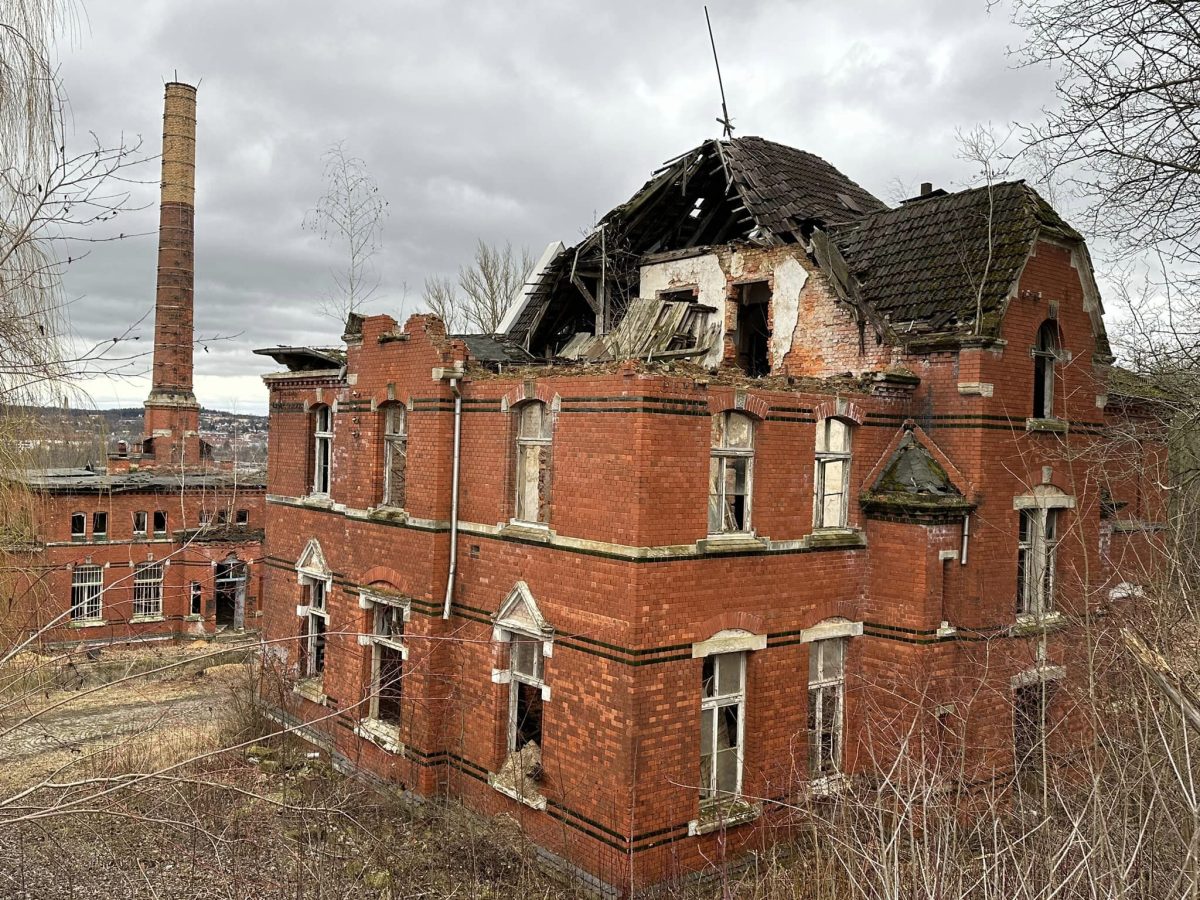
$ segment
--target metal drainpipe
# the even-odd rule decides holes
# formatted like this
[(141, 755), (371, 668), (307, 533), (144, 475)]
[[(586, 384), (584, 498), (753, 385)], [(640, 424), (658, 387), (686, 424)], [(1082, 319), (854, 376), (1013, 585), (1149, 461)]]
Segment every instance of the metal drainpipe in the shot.
[(451, 613), (457, 564), (458, 517), (462, 397), (457, 378), (451, 378), (449, 382), (455, 398), (452, 474), (452, 496), (450, 524), (450, 541), (448, 574), (442, 618), (448, 620)]

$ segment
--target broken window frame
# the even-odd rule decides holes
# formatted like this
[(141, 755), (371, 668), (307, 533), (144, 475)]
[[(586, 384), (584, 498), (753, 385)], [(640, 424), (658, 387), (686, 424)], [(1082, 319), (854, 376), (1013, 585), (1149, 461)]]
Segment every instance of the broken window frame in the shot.
[(1019, 510), (1017, 574), (1017, 597), (1016, 610), (1018, 618), (1039, 618), (1054, 614), (1057, 573), (1057, 552), (1060, 541), (1059, 532), (1059, 509), (1052, 507), (1029, 507)]
[(189, 591), (189, 615), (198, 617), (203, 615), (203, 591), (201, 583), (197, 581), (191, 581)]
[[(734, 341), (735, 363), (744, 373), (751, 377), (763, 377), (771, 374), (771, 354), (772, 324), (770, 316), (771, 303), (773, 296), (771, 282), (768, 278), (737, 283), (736, 290), (735, 326), (732, 337)], [(750, 309), (759, 306), (763, 307), (762, 316), (766, 326), (766, 337), (762, 359), (750, 358), (753, 345), (744, 329), (750, 326)], [(751, 295), (758, 286), (765, 287), (766, 299), (751, 299)]]
[(82, 542), (86, 541), (87, 533), (87, 518), (85, 513), (81, 512), (73, 512), (71, 516), (70, 522), (72, 542)]
[(103, 566), (91, 564), (75, 565), (72, 573), (70, 618), (72, 622), (97, 621), (102, 620), (103, 574)]
[[(844, 529), (848, 527), (850, 477), (852, 462), (853, 430), (849, 421), (835, 416), (829, 416), (817, 422), (816, 430), (814, 478), (814, 508), (813, 529)], [(842, 472), (840, 490), (829, 492), (829, 471), (839, 464)], [(835, 432), (834, 423), (841, 427), (845, 442), (842, 448), (829, 450)], [(837, 498), (837, 515), (832, 517), (836, 521), (829, 521), (828, 502)]]
[(407, 410), (402, 404), (394, 403), (383, 407), (384, 473), (383, 500), (382, 505), (402, 509), (406, 506), (406, 493), (408, 421)]
[[(753, 417), (741, 411), (731, 410), (714, 415), (711, 421), (712, 437), (710, 455), (708, 506), (708, 535), (753, 534), (752, 517), (753, 473), (755, 451), (756, 423)], [(736, 487), (740, 466), (743, 491), (732, 495), (742, 499), (741, 523), (736, 522), (736, 510), (729, 503), (729, 480), (731, 473)], [(744, 445), (730, 445), (731, 423), (739, 419), (745, 419), (747, 439)]]
[[(506, 755), (518, 752), (528, 743), (533, 742), (540, 748), (544, 746), (543, 719), (539, 716), (536, 738), (530, 737), (518, 744), (522, 736), (522, 724), (520, 720), (521, 692), (522, 686), (535, 694), (538, 707), (544, 712), (543, 703), (546, 691), (544, 637), (530, 632), (506, 629), (505, 638), (507, 643), (509, 692), (507, 718)], [(523, 666), (519, 648), (529, 648), (531, 665)]]
[(132, 532), (135, 539), (141, 538), (143, 539), (147, 536), (148, 516), (147, 511), (134, 511), (132, 514)]
[(326, 497), (330, 493), (331, 477), (333, 428), (332, 408), (326, 404), (318, 404), (312, 409), (313, 435), (313, 471), (312, 494)]
[(166, 511), (160, 510), (156, 510), (153, 515), (153, 519), (152, 523), (154, 536), (157, 538), (165, 537), (168, 529), (168, 520)]
[[(701, 666), (699, 742), (699, 795), (702, 809), (735, 801), (741, 797), (744, 765), (744, 753), (747, 653), (743, 651), (705, 655)], [(717, 747), (717, 737), (723, 720), (731, 709), (736, 717), (735, 734), (726, 734), (727, 739), (732, 737), (735, 742), (725, 747)], [(732, 789), (722, 783), (721, 753), (729, 753), (734, 761)], [(736, 683), (733, 690), (723, 691), (726, 672), (731, 668), (736, 674)], [(711, 733), (706, 742), (706, 727)]]
[(807, 698), (808, 707), (806, 725), (808, 745), (808, 767), (810, 780), (819, 781), (839, 778), (843, 773), (843, 758), (845, 711), (845, 677), (846, 659), (849, 643), (846, 637), (832, 637), (809, 642), (809, 672)]
[(328, 649), (328, 626), (329, 622), (328, 595), (331, 584), (329, 579), (302, 576), (301, 582), (305, 597), (302, 640), (301, 675), (303, 679), (323, 680)]
[(103, 541), (107, 540), (108, 532), (108, 513), (104, 511), (95, 511), (92, 516), (92, 537), (93, 541)]
[(159, 618), (163, 616), (163, 584), (165, 573), (165, 564), (161, 562), (145, 562), (135, 565), (133, 584), (132, 616), (136, 619), (143, 618)]
[[(544, 401), (532, 400), (521, 403), (512, 409), (516, 418), (516, 449), (514, 523), (548, 526), (550, 513), (550, 465), (552, 449), (552, 432), (553, 426), (550, 407)], [(531, 409), (540, 409), (540, 429), (528, 427), (532, 425), (528, 414)], [(535, 481), (532, 486), (528, 483), (531, 478)], [(534, 510), (529, 509), (531, 504), (535, 506)]]
[(1055, 419), (1054, 406), (1054, 395), (1057, 365), (1060, 360), (1060, 346), (1057, 322), (1048, 318), (1038, 329), (1035, 346), (1030, 350), (1034, 360), (1033, 396), (1033, 407), (1032, 416), (1036, 419)]
[[(397, 731), (403, 722), (402, 705), (404, 699), (402, 685), (406, 672), (409, 650), (403, 639), (410, 616), (410, 605), (391, 598), (373, 595), (368, 598), (371, 605), (371, 631), (370, 635), (371, 655), (370, 695), (368, 705), (368, 718), (377, 725)], [(383, 668), (387, 651), (400, 655), (394, 682), (396, 686), (396, 716), (386, 718), (382, 715), (381, 694), (383, 690)], [(399, 635), (393, 628), (381, 626), (388, 622), (399, 625)]]

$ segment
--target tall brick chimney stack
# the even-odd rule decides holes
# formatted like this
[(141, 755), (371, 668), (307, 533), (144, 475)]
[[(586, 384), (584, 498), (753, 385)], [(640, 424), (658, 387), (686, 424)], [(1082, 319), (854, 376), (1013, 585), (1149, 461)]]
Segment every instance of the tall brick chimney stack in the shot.
[(165, 87), (160, 216), (152, 389), (145, 405), (145, 452), (154, 456), (156, 463), (193, 465), (201, 463), (201, 443), (199, 437), (199, 406), (193, 392), (193, 314), (196, 87), (173, 81)]

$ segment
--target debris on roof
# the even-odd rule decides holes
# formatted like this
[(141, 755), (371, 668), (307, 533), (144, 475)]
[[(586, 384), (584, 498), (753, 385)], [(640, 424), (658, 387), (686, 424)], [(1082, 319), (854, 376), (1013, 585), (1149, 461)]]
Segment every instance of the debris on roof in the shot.
[(471, 334), (450, 335), (454, 339), (461, 340), (466, 346), (473, 359), (484, 364), (527, 364), (533, 361), (533, 356), (501, 335)]
[(269, 348), (257, 349), (253, 351), (256, 355), (262, 355), (270, 357), (293, 372), (338, 369), (345, 365), (346, 355), (344, 349), (334, 348), (320, 348), (281, 346)]
[(615, 331), (608, 335), (595, 336), (587, 333), (576, 334), (558, 354), (561, 358), (596, 361), (618, 359), (644, 359), (649, 360), (680, 359), (706, 355), (716, 343), (720, 333), (715, 308), (693, 302), (663, 298), (640, 298), (632, 301), (624, 317)]

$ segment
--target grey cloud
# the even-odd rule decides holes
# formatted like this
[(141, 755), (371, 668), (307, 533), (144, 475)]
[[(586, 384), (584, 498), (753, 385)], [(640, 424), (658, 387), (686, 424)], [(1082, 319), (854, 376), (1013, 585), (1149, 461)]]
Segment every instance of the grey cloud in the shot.
[[(237, 334), (196, 353), (198, 383), (236, 385), (248, 404), (265, 398), (248, 378), (272, 367), (249, 350), (276, 343), (334, 343), (341, 329), (318, 312), (334, 253), (299, 225), (321, 190), (321, 153), (337, 139), (366, 161), (390, 203), (378, 300), (369, 309), (402, 317), (416, 310), (424, 277), (455, 272), (479, 237), (539, 250), (552, 239), (574, 240), (595, 217), (628, 197), (662, 161), (715, 134), (719, 106), (701, 1), (559, 3), (323, 2), (256, 3), (228, 0), (186, 4), (155, 2), (95, 5), (79, 46), (63, 50), (63, 70), (78, 134), (142, 136), (150, 153), (158, 152), (163, 80), (202, 80), (199, 93), (196, 321), (201, 335)], [(710, 2), (731, 108), (741, 134), (759, 134), (817, 152), (881, 196), (894, 180), (951, 182), (968, 176), (970, 166), (954, 158), (954, 129), (1030, 116), (1051, 96), (1047, 72), (1014, 69), (1004, 51), (1019, 36), (981, 0), (802, 2)], [(85, 339), (102, 339), (152, 307), (155, 242), (152, 236), (96, 246), (91, 257), (71, 267), (67, 284), (74, 325)], [(147, 207), (117, 219), (126, 234), (155, 230), (157, 163), (150, 163), (132, 200)], [(139, 331), (149, 341), (149, 320)]]

